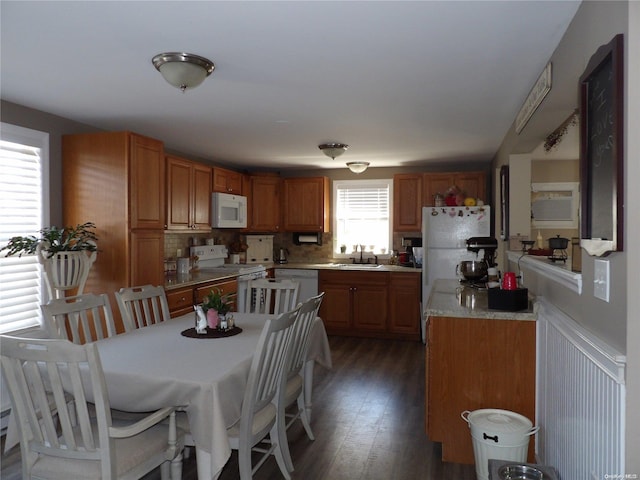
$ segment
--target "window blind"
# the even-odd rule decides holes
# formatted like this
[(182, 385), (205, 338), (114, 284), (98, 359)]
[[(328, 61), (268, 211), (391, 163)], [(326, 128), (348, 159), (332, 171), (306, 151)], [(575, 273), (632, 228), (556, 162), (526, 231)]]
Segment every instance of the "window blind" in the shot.
[(341, 244), (347, 246), (349, 252), (357, 245), (365, 245), (369, 251), (381, 252), (389, 251), (391, 218), (390, 217), (391, 180), (356, 180), (352, 181), (334, 181), (334, 203), (337, 235), (336, 248), (336, 254)]
[[(37, 235), (43, 224), (43, 162), (41, 147), (7, 141), (3, 124), (2, 140), (0, 140), (0, 248), (5, 246), (10, 238), (14, 236)], [(34, 255), (27, 255), (6, 257), (4, 250), (0, 255), (0, 333), (12, 332), (40, 324), (40, 305), (43, 301), (43, 290), (41, 266)]]

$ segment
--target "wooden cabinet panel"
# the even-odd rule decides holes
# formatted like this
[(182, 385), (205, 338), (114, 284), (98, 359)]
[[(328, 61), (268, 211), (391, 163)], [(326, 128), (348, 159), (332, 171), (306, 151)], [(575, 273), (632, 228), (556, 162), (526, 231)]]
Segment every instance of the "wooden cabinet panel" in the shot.
[(420, 231), (421, 227), (423, 196), (422, 190), (423, 182), (423, 174), (398, 174), (394, 176), (394, 201), (393, 205), (394, 217), (394, 231), (403, 232)]
[(445, 195), (447, 190), (453, 185), (455, 184), (455, 175), (452, 173), (428, 173), (423, 175), (424, 189), (423, 205), (428, 206), (434, 206), (434, 196), (438, 193)]
[(165, 164), (163, 156), (163, 142), (134, 134), (130, 134), (130, 150), (131, 160), (129, 169), (130, 173), (130, 227), (136, 229), (163, 229), (165, 222), (164, 204), (165, 200)]
[(168, 157), (167, 158), (167, 228), (171, 230), (176, 229), (191, 229), (191, 213), (190, 209), (191, 191), (191, 162), (175, 157)]
[(217, 192), (241, 195), (243, 194), (243, 176), (241, 173), (218, 167), (213, 167), (213, 192)]
[(458, 187), (467, 196), (480, 199), (487, 203), (486, 192), (486, 176), (485, 172), (449, 172), (445, 173), (426, 173), (423, 178), (424, 186), (424, 205), (429, 206), (434, 206), (434, 197), (436, 193), (440, 193), (444, 195), (449, 188), (454, 185)]
[(255, 232), (276, 232), (280, 231), (281, 221), (281, 179), (276, 176), (267, 176), (258, 175), (250, 177), (251, 193), (250, 200), (249, 219), (248, 230)]
[(148, 284), (155, 285), (162, 285), (164, 282), (164, 265), (163, 261), (164, 253), (164, 234), (162, 230), (137, 230), (131, 232), (131, 285), (135, 286)]
[[(431, 317), (428, 324), (427, 355), (427, 432), (430, 440), (442, 442), (442, 460), (449, 462), (472, 464), (474, 460), (472, 441), (467, 423), (460, 421), (460, 413), (465, 410), (488, 408), (505, 409), (519, 413), (534, 421), (535, 417), (535, 363), (536, 321), (503, 320), (472, 318)], [(533, 461), (533, 442), (530, 442), (529, 461)]]
[(210, 231), (210, 219), (212, 172), (211, 167), (174, 156), (167, 156), (167, 230)]
[(329, 207), (329, 179), (325, 177), (311, 177), (307, 178), (290, 178), (284, 179), (284, 205), (283, 222), (285, 231), (294, 232), (326, 232), (330, 230)]
[(351, 319), (352, 315), (351, 306), (351, 287), (347, 285), (339, 285), (320, 282), (319, 290), (325, 292), (319, 315), (322, 319), (328, 332), (335, 333), (348, 333), (352, 331), (352, 323)]
[[(194, 294), (192, 286), (180, 289), (167, 291), (166, 293), (170, 314), (172, 318), (187, 314), (194, 311), (193, 309), (194, 301)], [(195, 316), (194, 321), (195, 323)]]
[(354, 329), (361, 332), (372, 332), (383, 333), (387, 331), (388, 291), (387, 285), (373, 285), (360, 283), (352, 288), (353, 322)]
[(193, 202), (192, 206), (193, 212), (193, 229), (202, 230), (210, 231), (211, 227), (211, 199), (212, 169), (204, 165), (194, 164), (193, 169)]
[(421, 276), (410, 273), (390, 273), (389, 301), (389, 330), (394, 333), (402, 334), (406, 334), (414, 338), (418, 339), (421, 333), (420, 324), (422, 316), (420, 310), (421, 282)]

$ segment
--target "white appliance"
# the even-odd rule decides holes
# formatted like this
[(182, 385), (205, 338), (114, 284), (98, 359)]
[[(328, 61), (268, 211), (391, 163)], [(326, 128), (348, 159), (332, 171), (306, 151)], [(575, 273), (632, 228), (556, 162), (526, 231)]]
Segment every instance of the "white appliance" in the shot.
[(247, 197), (223, 193), (216, 192), (212, 194), (211, 222), (212, 228), (247, 228)]
[[(490, 235), (490, 206), (468, 207), (448, 207), (423, 207), (422, 232), (424, 254), (422, 268), (422, 282), (423, 290), (422, 295), (423, 307), (426, 308), (433, 283), (438, 279), (457, 279), (456, 267), (462, 260), (475, 260), (480, 257), (476, 253), (468, 251), (466, 247), (466, 240), (471, 237), (485, 237)], [(424, 321), (421, 321), (423, 343), (425, 340), (425, 328)]]
[(227, 273), (237, 275), (238, 288), (237, 295), (237, 308), (238, 312), (244, 313), (248, 284), (249, 280), (260, 278), (267, 278), (266, 268), (261, 264), (247, 265), (223, 263), (228, 256), (228, 251), (225, 245), (207, 245), (205, 246), (195, 246), (190, 248), (190, 256), (198, 256), (197, 266), (200, 271)]
[(298, 301), (302, 302), (314, 296), (318, 295), (318, 271), (313, 269), (298, 269), (276, 268), (275, 271), (275, 279), (287, 279), (299, 282), (299, 290)]

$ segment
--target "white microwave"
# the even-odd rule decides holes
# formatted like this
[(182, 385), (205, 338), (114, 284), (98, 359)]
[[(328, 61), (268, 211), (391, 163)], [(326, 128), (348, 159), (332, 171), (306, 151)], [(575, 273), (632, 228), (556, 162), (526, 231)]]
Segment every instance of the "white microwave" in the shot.
[(212, 193), (211, 224), (213, 228), (247, 228), (247, 197), (223, 193)]

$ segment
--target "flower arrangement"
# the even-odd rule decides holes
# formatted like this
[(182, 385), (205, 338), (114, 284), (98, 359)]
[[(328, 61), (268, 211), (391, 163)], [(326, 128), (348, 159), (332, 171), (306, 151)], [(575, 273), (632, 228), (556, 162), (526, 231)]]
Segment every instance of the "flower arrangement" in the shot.
[(219, 315), (224, 315), (230, 311), (231, 307), (228, 296), (227, 295), (223, 295), (219, 288), (211, 291), (204, 299), (202, 306), (205, 313), (209, 310), (215, 310)]

